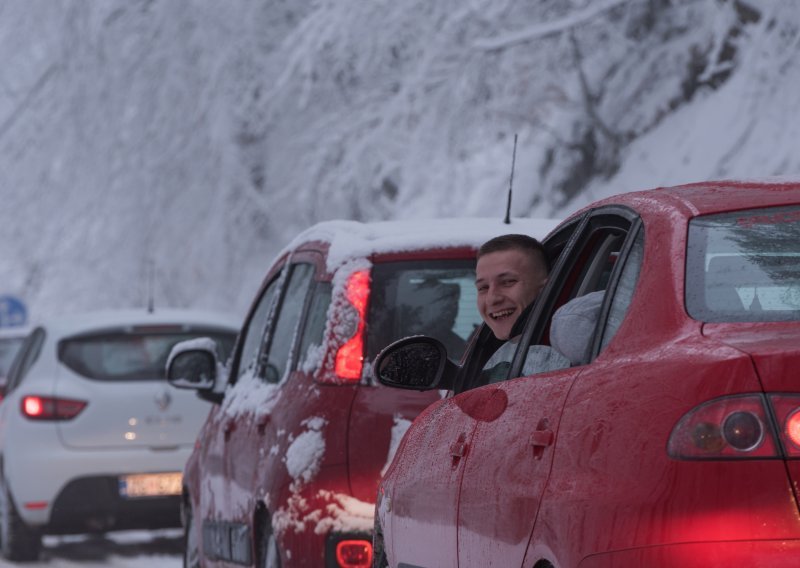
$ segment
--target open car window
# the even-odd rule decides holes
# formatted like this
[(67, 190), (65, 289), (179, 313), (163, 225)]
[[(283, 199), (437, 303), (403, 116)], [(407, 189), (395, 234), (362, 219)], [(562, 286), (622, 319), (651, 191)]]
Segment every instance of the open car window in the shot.
[(509, 371), (509, 377), (525, 376), (588, 363), (608, 344), (622, 321), (630, 303), (641, 263), (643, 236), (638, 219), (630, 210), (613, 210), (594, 213), (571, 244), (564, 251), (532, 313)]

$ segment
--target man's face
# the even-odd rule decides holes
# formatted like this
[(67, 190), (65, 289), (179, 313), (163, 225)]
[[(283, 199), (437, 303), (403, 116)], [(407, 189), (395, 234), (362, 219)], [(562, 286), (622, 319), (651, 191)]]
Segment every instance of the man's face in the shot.
[(532, 255), (518, 249), (512, 249), (485, 254), (477, 260), (476, 275), (477, 301), (480, 315), (498, 339), (509, 339), (511, 330), (522, 312), (537, 296), (547, 281), (546, 270)]

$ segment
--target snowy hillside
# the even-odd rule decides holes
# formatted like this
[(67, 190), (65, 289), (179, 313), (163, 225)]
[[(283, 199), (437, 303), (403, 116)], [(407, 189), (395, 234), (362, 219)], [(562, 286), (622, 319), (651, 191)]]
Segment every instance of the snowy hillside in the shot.
[(367, 220), (418, 217), (503, 215), (514, 134), (519, 134), (513, 215), (563, 216), (592, 199), (618, 192), (714, 177), (792, 175), (800, 170), (796, 89), (800, 82), (800, 13), (794, 0), (436, 0), (187, 0), (180, 2), (161, 0), (4, 0), (0, 5), (0, 276), (0, 292), (22, 296), (36, 315), (96, 307), (144, 306), (149, 274), (154, 273), (156, 304), (230, 309), (243, 313), (272, 255), (309, 224), (334, 217)]

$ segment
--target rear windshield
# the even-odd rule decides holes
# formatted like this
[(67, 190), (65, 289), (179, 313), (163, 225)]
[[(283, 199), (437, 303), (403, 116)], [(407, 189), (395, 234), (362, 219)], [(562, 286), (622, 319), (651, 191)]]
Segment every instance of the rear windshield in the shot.
[(23, 343), (25, 338), (23, 337), (0, 338), (0, 377), (4, 377), (7, 376), (15, 357)]
[(688, 312), (693, 318), (710, 322), (748, 322), (795, 321), (800, 319), (800, 207), (769, 208), (699, 217), (690, 222), (687, 255), (686, 303)]
[(186, 331), (179, 327), (171, 327), (144, 331), (131, 331), (117, 330), (100, 334), (84, 335), (62, 340), (59, 345), (59, 358), (61, 362), (75, 372), (87, 378), (106, 381), (139, 380), (165, 380), (165, 367), (167, 358), (173, 346), (178, 342), (199, 337), (209, 337), (216, 340), (219, 360), (226, 361), (235, 342), (235, 334), (217, 329), (193, 329)]
[(475, 272), (475, 260), (436, 260), (434, 261), (400, 262), (376, 264), (372, 270), (372, 289), (369, 303), (367, 349), (368, 358), (372, 360), (382, 349), (395, 340), (408, 336), (421, 334), (431, 336), (443, 342), (451, 359), (459, 360), (464, 351), (467, 339), (481, 322), (476, 303)]

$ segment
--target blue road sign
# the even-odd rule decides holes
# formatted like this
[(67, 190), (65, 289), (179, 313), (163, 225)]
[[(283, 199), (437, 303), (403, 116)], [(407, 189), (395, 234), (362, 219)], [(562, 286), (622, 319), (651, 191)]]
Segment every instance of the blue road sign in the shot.
[(9, 327), (22, 326), (27, 323), (27, 310), (25, 305), (20, 299), (8, 295), (4, 295), (0, 297), (0, 328), (5, 328)]

